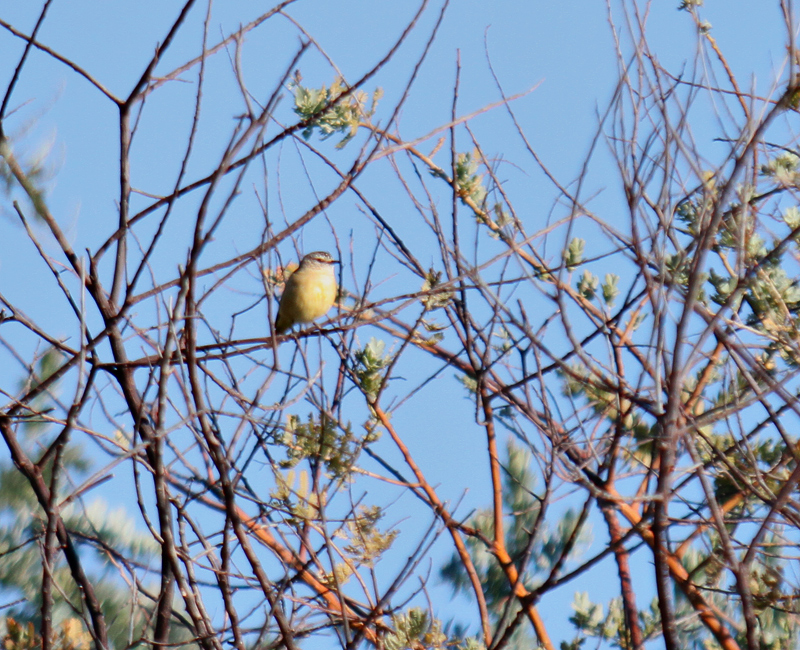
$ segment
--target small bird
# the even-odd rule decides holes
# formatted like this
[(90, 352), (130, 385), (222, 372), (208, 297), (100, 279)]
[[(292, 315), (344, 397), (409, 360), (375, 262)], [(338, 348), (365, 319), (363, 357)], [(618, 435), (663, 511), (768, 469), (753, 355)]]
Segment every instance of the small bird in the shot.
[(309, 323), (326, 314), (333, 304), (337, 296), (337, 287), (333, 264), (338, 263), (327, 251), (317, 251), (305, 255), (297, 268), (286, 281), (284, 291), (281, 297), (274, 329), (275, 334), (281, 334), (299, 323)]

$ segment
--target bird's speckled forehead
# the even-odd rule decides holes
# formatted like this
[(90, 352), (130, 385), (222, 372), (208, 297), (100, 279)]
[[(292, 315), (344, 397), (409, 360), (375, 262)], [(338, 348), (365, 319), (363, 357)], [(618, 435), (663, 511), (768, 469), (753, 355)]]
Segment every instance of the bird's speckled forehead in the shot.
[(329, 264), (334, 262), (332, 256), (326, 251), (316, 251), (305, 255), (303, 259), (305, 260), (307, 259), (315, 261), (322, 263), (327, 263)]

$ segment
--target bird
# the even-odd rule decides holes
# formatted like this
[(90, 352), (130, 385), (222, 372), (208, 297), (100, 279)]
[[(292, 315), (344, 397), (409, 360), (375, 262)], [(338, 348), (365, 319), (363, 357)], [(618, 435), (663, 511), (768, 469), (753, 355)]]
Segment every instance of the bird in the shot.
[(298, 323), (308, 323), (313, 321), (327, 313), (336, 299), (338, 291), (333, 265), (338, 262), (327, 251), (317, 251), (305, 255), (296, 270), (288, 277), (279, 305), (274, 327), (274, 334), (282, 334)]

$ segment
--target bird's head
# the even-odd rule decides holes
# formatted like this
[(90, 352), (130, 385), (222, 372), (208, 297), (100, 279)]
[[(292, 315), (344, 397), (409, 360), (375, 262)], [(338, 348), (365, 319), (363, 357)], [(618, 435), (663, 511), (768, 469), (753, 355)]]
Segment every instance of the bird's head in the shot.
[(334, 260), (332, 256), (326, 251), (316, 251), (306, 254), (303, 258), (300, 265), (300, 268), (312, 268), (325, 267), (339, 262), (338, 260)]

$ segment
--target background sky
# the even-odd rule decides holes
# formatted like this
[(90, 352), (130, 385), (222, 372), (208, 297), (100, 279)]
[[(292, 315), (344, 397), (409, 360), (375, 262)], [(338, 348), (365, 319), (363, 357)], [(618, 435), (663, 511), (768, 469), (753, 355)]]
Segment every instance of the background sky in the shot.
[[(399, 115), (396, 130), (407, 141), (423, 136), (449, 121), (458, 56), (461, 68), (457, 114), (464, 115), (500, 100), (488, 66), (490, 62), (508, 96), (529, 91), (513, 108), (535, 151), (554, 175), (567, 185), (577, 178), (619, 74), (609, 16), (622, 19), (618, 7), (595, 1), (498, 0), (493, 2), (452, 0), (439, 33)], [(78, 251), (93, 250), (108, 236), (117, 220), (118, 146), (116, 106), (85, 80), (49, 55), (33, 50), (10, 103), (17, 109), (6, 125), (22, 157), (46, 155), (48, 204)], [(171, 1), (55, 0), (37, 39), (82, 67), (119, 98), (130, 92), (157, 44), (163, 40), (182, 3)], [(461, 500), (459, 515), (489, 502), (489, 484), (483, 439), (464, 389), (451, 381), (442, 381), (419, 394), (397, 422), (428, 477), (446, 499)], [(418, 7), (410, 2), (300, 0), (286, 9), (351, 82), (359, 78), (383, 56)], [(313, 158), (304, 158), (294, 145), (283, 145), (263, 187), (244, 187), (204, 264), (256, 246), (263, 223), (258, 197), (268, 202), (273, 218), (295, 220), (331, 189), (335, 177)], [(781, 72), (785, 54), (778, 2), (708, 0), (702, 12), (741, 85), (767, 95)], [(194, 71), (151, 95), (137, 130), (133, 153), (132, 186), (154, 196), (170, 192), (185, 148), (196, 88)], [(498, 169), (529, 232), (559, 215), (556, 191), (523, 149), (505, 110), (499, 108), (475, 118), (470, 125), (486, 152), (500, 161)], [(64, 303), (52, 283), (30, 264), (34, 252), (8, 202), (0, 202), (0, 291), (55, 335), (75, 339), (77, 332), (63, 321), (53, 303)], [(229, 54), (223, 52), (210, 59), (197, 147), (186, 175), (190, 179), (207, 175), (215, 166), (244, 103), (233, 79)], [(368, 224), (360, 217), (358, 200), (350, 194), (325, 213), (334, 229), (318, 221), (280, 248), (284, 260), (296, 259), (297, 251), (335, 248), (334, 231), (347, 255), (344, 282), (363, 282), (371, 251), (358, 246)], [(299, 46), (302, 35), (289, 19), (277, 16), (247, 35), (242, 60), (244, 80), (260, 102), (267, 97)], [(677, 74), (693, 60), (697, 46), (697, 31), (688, 13), (677, 11), (677, 0), (641, 5), (649, 13), (647, 34), (661, 64)], [(403, 92), (439, 14), (441, 3), (433, 3), (394, 59), (365, 88), (383, 88), (376, 120), (387, 120)], [(404, 238), (417, 238), (419, 225), (407, 216), (411, 208), (387, 164), (369, 169), (357, 183)], [(590, 204), (612, 221), (614, 212), (624, 213), (613, 185), (606, 143), (600, 141), (583, 196), (595, 195)], [(210, 43), (270, 8), (268, 2), (228, 0), (214, 4), (208, 24)], [(162, 74), (199, 53), (205, 9), (198, 5), (157, 69)], [(569, 585), (540, 604), (554, 639), (572, 638), (569, 603), (581, 583)], [(312, 47), (297, 66), (307, 87), (331, 83), (335, 73), (322, 55)], [(30, 34), (40, 11), (39, 2), (0, 3), (0, 19)], [(0, 28), (0, 89), (6, 86), (23, 50), (23, 41)], [(717, 133), (711, 112), (695, 121), (695, 138), (711, 164), (728, 151), (713, 140)], [(182, 250), (199, 196), (186, 201), (166, 242)], [(237, 323), (237, 336), (266, 336), (266, 312), (264, 302)], [(379, 295), (415, 291), (417, 286), (403, 287), (404, 278), (381, 267)], [(343, 152), (311, 139), (346, 170), (363, 140), (356, 139)], [(406, 497), (394, 505), (390, 519), (402, 527), (417, 506)], [(177, 257), (164, 254), (154, 261), (154, 274), (174, 273)], [(442, 402), (455, 405), (445, 426), (429, 427)], [(292, 121), (291, 99), (286, 92), (277, 119)], [(3, 328), (0, 335), (18, 346), (34, 345)], [(258, 303), (258, 288), (253, 282), (241, 304)], [(449, 541), (436, 546), (434, 562), (450, 555)], [(1, 374), (19, 375), (8, 353)], [(458, 614), (464, 603), (447, 608), (444, 596), (441, 616)], [(133, 212), (151, 202), (139, 196), (133, 200)], [(462, 131), (459, 152), (473, 148)], [(593, 596), (604, 598), (602, 587), (592, 584)], [(229, 313), (235, 304), (222, 302), (217, 308)], [(447, 144), (437, 162), (447, 165)], [(429, 152), (438, 136), (420, 146)], [(465, 482), (464, 467), (475, 469)], [(431, 241), (430, 260), (437, 258)]]

